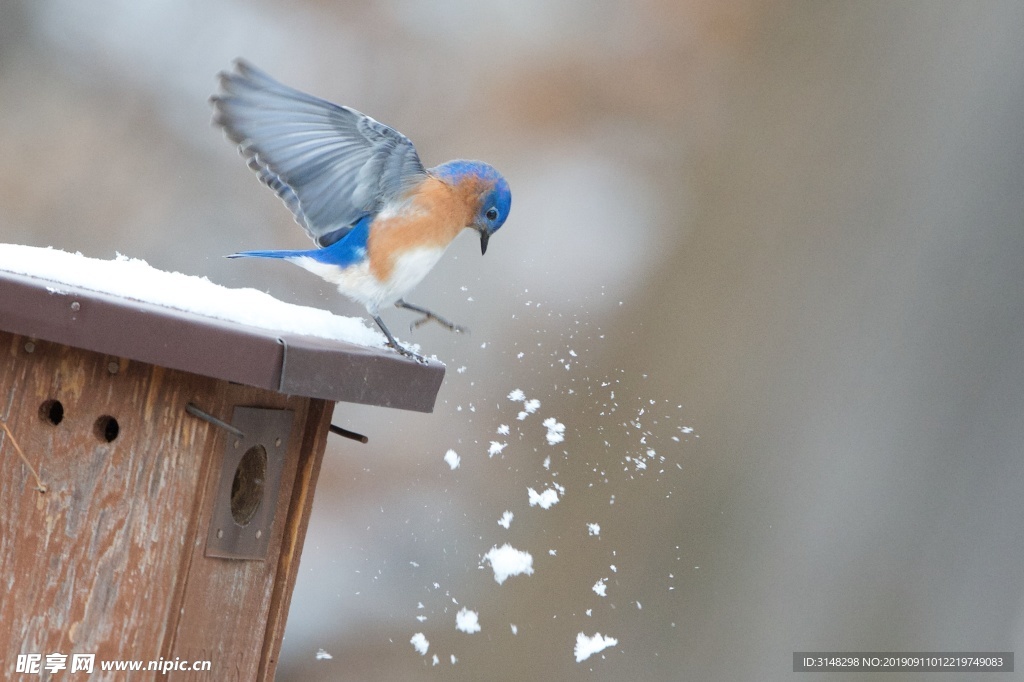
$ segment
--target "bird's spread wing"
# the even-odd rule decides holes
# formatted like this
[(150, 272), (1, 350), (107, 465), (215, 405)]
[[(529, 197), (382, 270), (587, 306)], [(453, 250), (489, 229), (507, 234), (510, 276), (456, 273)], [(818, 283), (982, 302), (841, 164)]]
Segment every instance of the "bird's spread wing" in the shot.
[(342, 238), (360, 218), (378, 211), (383, 203), (398, 197), (426, 174), (412, 142), (399, 132), (351, 108), (340, 106), (284, 86), (247, 62), (238, 59), (235, 72), (220, 74), (221, 92), (211, 98), (215, 111), (214, 120), (239, 147), (260, 180), (274, 190), (294, 214), (299, 223), (320, 246), (328, 246)]

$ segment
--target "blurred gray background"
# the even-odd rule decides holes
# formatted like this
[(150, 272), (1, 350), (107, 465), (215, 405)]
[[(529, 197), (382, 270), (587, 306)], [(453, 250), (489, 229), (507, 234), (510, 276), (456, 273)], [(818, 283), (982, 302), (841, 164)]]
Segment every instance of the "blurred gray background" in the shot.
[[(485, 159), (505, 172), (515, 195), (511, 217), (482, 260), (472, 237), (460, 238), (412, 299), (471, 327), (469, 337), (427, 328), (407, 333), (408, 314), (385, 312), (392, 328), (449, 364), (436, 411), (428, 416), (339, 404), (334, 421), (371, 437), (369, 445), (330, 441), (280, 661), (278, 680), (556, 679), (769, 680), (790, 678), (794, 650), (1015, 650), (1024, 639), (1024, 432), (1024, 5), (1018, 2), (738, 2), (654, 0), (472, 1), (4, 0), (0, 4), (0, 240), (112, 257), (117, 252), (227, 285), (258, 287), (286, 301), (362, 315), (317, 278), (287, 264), (227, 261), (220, 256), (243, 248), (304, 248), (304, 234), (208, 120), (215, 73), (242, 55), (289, 84), (364, 111), (411, 136), (427, 166), (460, 157)], [(505, 541), (533, 555), (535, 573), (497, 584), (481, 555)], [(572, 649), (578, 632), (615, 636), (618, 644), (577, 664)], [(526, 492), (558, 484), (566, 491), (553, 508), (529, 507)], [(481, 633), (456, 632), (455, 613), (464, 606), (479, 612)], [(542, 406), (522, 421), (507, 393), (518, 388)], [(542, 420), (565, 423), (565, 442), (548, 445)], [(425, 657), (408, 642), (417, 631), (431, 642)], [(441, 459), (450, 448), (463, 458), (454, 472)], [(516, 516), (507, 530), (496, 523), (506, 509)], [(489, 458), (491, 440), (506, 447)]]

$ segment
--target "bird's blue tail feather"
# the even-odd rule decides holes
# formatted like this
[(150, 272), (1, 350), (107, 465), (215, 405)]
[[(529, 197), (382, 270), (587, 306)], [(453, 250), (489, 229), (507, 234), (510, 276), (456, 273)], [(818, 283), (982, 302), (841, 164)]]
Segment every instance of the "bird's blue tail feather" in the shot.
[(227, 258), (255, 257), (256, 258), (272, 258), (283, 259), (305, 255), (306, 251), (286, 250), (256, 250), (240, 252), (228, 255)]

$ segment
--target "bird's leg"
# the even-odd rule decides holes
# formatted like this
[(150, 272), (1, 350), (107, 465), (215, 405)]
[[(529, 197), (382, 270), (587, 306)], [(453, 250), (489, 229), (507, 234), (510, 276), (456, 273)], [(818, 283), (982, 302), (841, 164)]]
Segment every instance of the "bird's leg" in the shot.
[(382, 320), (378, 315), (373, 315), (373, 318), (385, 335), (388, 340), (388, 345), (401, 354), (421, 362), (425, 363), (426, 359), (422, 356), (406, 348), (398, 343)]
[(450, 331), (457, 333), (468, 333), (468, 328), (456, 324), (440, 316), (425, 308), (412, 304), (408, 303), (400, 298), (395, 304), (396, 306), (420, 313), (425, 316), (421, 319), (416, 321), (411, 325), (410, 330), (414, 329), (431, 320), (436, 322)]

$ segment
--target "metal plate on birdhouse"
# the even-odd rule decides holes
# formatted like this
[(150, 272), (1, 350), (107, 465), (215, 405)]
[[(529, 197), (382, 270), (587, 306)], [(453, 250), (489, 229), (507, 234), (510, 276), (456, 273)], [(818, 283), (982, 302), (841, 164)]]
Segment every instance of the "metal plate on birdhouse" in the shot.
[(278, 497), (294, 416), (290, 410), (235, 407), (231, 422), (244, 436), (229, 435), (222, 462), (205, 552), (205, 556), (237, 559), (266, 560), (271, 531), (273, 527)]

